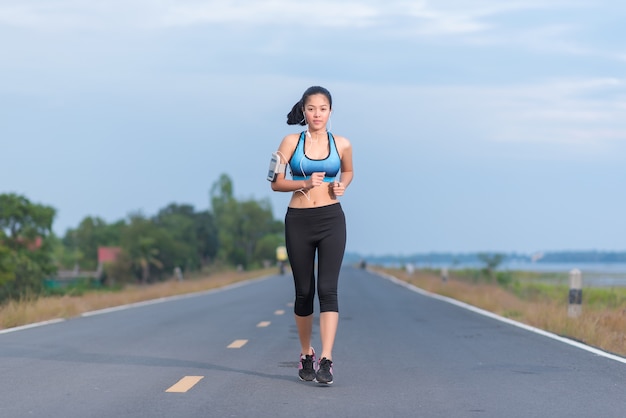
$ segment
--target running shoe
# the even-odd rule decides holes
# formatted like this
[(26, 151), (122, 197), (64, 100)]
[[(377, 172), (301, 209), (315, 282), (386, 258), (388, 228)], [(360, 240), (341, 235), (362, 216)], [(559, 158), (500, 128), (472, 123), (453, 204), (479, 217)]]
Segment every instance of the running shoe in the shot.
[(319, 366), (316, 375), (316, 382), (324, 384), (333, 384), (333, 374), (332, 361), (324, 357), (319, 362)]
[(300, 380), (307, 381), (314, 381), (316, 377), (316, 369), (315, 371), (316, 361), (315, 352), (312, 348), (312, 355), (302, 355), (301, 353), (299, 364), (299, 376)]

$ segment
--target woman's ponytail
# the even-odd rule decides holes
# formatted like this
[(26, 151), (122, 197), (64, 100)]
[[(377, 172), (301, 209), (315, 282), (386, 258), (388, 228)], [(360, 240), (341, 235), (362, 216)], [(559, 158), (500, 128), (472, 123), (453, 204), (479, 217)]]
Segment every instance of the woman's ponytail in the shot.
[(303, 111), (303, 104), (301, 100), (293, 106), (291, 110), (287, 115), (287, 125), (306, 125), (306, 122)]

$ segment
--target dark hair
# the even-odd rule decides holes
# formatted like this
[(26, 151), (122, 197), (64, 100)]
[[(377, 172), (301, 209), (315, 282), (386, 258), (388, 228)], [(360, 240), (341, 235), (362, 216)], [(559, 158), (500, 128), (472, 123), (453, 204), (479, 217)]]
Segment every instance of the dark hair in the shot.
[(332, 108), (332, 98), (330, 92), (326, 89), (320, 86), (312, 86), (307, 89), (302, 96), (299, 102), (294, 105), (291, 110), (287, 115), (287, 125), (306, 125), (306, 121), (304, 115), (304, 106), (309, 96), (317, 94), (323, 94), (328, 99), (331, 110)]

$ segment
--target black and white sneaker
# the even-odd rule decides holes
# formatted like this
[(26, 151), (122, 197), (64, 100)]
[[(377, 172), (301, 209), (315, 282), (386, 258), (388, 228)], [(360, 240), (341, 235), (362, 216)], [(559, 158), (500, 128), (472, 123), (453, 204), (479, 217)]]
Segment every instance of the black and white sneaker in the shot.
[(300, 380), (307, 381), (314, 381), (316, 377), (316, 371), (315, 369), (316, 365), (316, 361), (315, 352), (312, 348), (312, 355), (302, 355), (301, 353), (299, 364), (299, 376)]
[(323, 384), (333, 384), (333, 374), (332, 361), (324, 357), (319, 362), (319, 366), (316, 375), (316, 382)]

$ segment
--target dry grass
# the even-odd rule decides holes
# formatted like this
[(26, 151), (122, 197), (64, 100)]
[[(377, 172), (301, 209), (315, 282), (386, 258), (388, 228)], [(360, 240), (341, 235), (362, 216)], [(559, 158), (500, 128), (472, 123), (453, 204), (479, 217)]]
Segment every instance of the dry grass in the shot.
[(113, 292), (96, 291), (88, 292), (81, 296), (42, 297), (35, 300), (13, 301), (0, 306), (0, 329), (4, 329), (54, 319), (75, 317), (87, 312), (127, 304), (156, 299), (165, 297), (193, 293), (221, 287), (238, 282), (276, 273), (275, 269), (267, 269), (248, 272), (239, 272), (229, 271), (182, 281), (170, 281), (142, 286), (128, 286), (121, 291)]
[(611, 309), (585, 306), (583, 301), (582, 316), (571, 319), (568, 315), (567, 294), (559, 301), (550, 300), (534, 301), (523, 300), (499, 286), (481, 283), (475, 284), (451, 279), (444, 283), (437, 274), (421, 271), (409, 274), (402, 270), (375, 268), (373, 269), (393, 276), (430, 292), (449, 297), (497, 314), (586, 344), (622, 356), (626, 356), (626, 304)]

